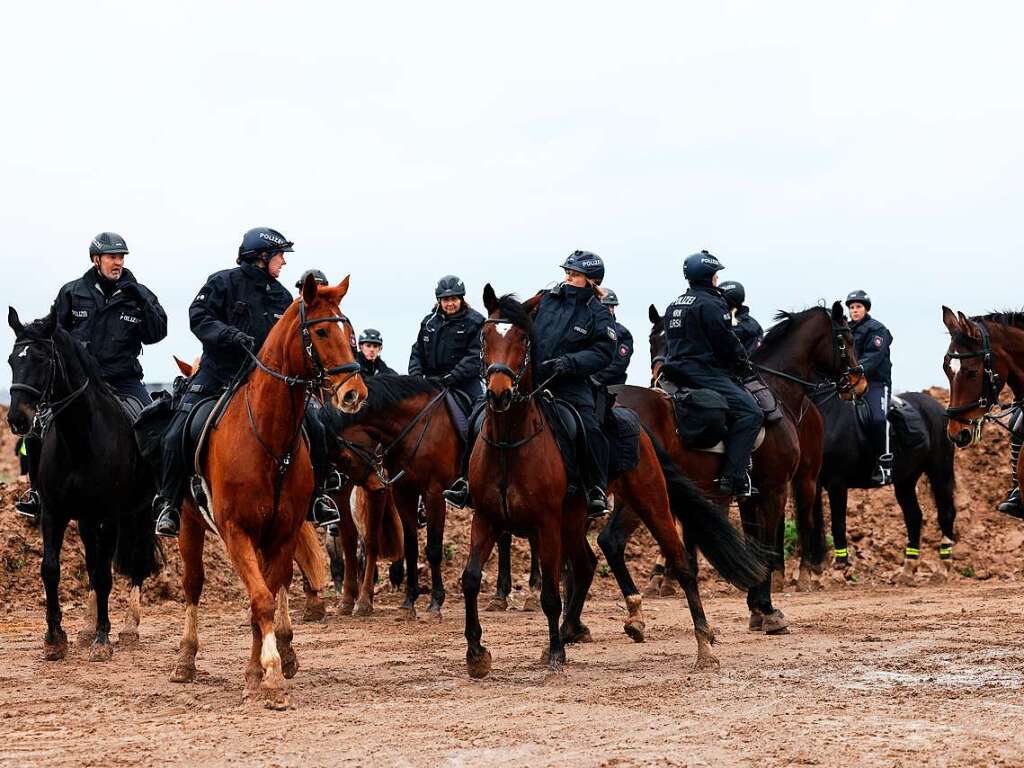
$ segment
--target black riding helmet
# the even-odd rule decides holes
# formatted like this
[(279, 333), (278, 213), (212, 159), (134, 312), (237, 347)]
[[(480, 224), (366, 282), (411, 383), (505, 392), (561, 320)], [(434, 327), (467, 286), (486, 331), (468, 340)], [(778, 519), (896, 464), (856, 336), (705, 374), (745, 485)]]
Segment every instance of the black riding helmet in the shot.
[(435, 289), (435, 296), (437, 299), (453, 297), (464, 297), (466, 293), (466, 288), (462, 280), (456, 276), (452, 275), (446, 275), (439, 280)]
[(872, 304), (870, 296), (863, 290), (855, 290), (849, 293), (845, 301), (845, 305), (848, 307), (853, 303), (861, 303), (867, 311), (870, 311)]
[(246, 232), (239, 247), (238, 256), (236, 262), (240, 264), (244, 262), (252, 261), (259, 259), (269, 260), (273, 254), (283, 252), (293, 252), (293, 243), (277, 230), (265, 227), (257, 227)]
[(699, 251), (685, 258), (683, 268), (684, 278), (691, 283), (709, 283), (715, 273), (725, 268), (718, 258), (706, 250)]
[(310, 269), (303, 272), (300, 278), (296, 281), (295, 286), (297, 289), (301, 290), (308, 275), (312, 275), (316, 283), (322, 286), (328, 285), (328, 281), (324, 273), (318, 269)]
[(605, 269), (603, 261), (598, 255), (588, 251), (576, 250), (566, 258), (560, 268), (581, 273), (598, 284), (602, 282), (605, 275)]
[(601, 299), (601, 303), (606, 306), (614, 307), (619, 305), (619, 301), (616, 294), (613, 290), (605, 288), (604, 291), (604, 297)]
[(125, 240), (118, 234), (111, 232), (102, 232), (94, 237), (90, 243), (89, 252), (90, 261), (95, 256), (106, 254), (128, 254), (129, 252)]
[(727, 281), (719, 284), (718, 288), (724, 295), (728, 304), (731, 309), (738, 309), (745, 303), (745, 289), (743, 285), (736, 281)]
[(365, 343), (383, 345), (383, 341), (382, 336), (379, 330), (371, 328), (365, 328), (359, 336), (358, 343), (361, 345)]

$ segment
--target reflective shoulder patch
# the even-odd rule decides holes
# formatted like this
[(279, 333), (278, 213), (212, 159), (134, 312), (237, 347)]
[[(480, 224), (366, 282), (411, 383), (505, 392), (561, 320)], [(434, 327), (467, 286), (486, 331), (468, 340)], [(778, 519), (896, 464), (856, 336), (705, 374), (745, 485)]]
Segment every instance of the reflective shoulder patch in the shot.
[(611, 326), (607, 326), (607, 333), (609, 337), (613, 342), (617, 340), (617, 335), (615, 329)]
[(621, 344), (619, 347), (619, 355), (622, 357), (627, 357), (629, 354), (629, 349), (627, 345)]
[(198, 302), (203, 301), (206, 299), (206, 294), (201, 292), (195, 297), (194, 302)]

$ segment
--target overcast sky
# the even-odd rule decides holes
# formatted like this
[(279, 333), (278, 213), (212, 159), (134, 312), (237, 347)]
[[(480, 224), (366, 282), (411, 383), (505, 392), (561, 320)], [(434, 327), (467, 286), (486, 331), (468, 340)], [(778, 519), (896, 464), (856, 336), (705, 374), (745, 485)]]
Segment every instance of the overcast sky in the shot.
[(724, 276), (745, 283), (753, 312), (765, 326), (776, 308), (797, 309), (863, 287), (892, 333), (896, 388), (918, 388), (943, 381), (941, 303), (970, 312), (1024, 305), (1022, 195), (1024, 131), (1022, 5), (1007, 3), (741, 3), (247, 3), (206, 1), (199, 3), (21, 3), (5, 5), (0, 134), (0, 222), (4, 301), (31, 318), (45, 313), (60, 286), (88, 269), (88, 241), (102, 229), (121, 233), (131, 249), (126, 265), (159, 296), (170, 317), (170, 336), (143, 356), (147, 379), (169, 379), (173, 354), (191, 357), (199, 348), (188, 327), (187, 306), (209, 273), (232, 266), (242, 232), (258, 224), (278, 228), (297, 244), (283, 275), (289, 287), (304, 268), (318, 266), (334, 280), (350, 272), (353, 286), (343, 306), (358, 328), (374, 325), (385, 334), (384, 358), (403, 373), (419, 321), (431, 308), (435, 279), (451, 271), (463, 277), (477, 306), (484, 283), (528, 295), (560, 278), (560, 261), (576, 247), (596, 251), (607, 261), (607, 283), (623, 301), (620, 318), (639, 340), (629, 377), (637, 384), (648, 380), (647, 306), (663, 307), (683, 290), (681, 258), (706, 247), (728, 266)]

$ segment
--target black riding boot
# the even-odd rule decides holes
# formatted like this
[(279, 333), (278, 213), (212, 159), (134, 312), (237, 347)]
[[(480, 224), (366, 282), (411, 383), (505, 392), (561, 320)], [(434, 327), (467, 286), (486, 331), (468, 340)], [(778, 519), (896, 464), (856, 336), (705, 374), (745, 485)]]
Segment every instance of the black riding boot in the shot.
[(460, 477), (455, 480), (451, 487), (442, 493), (443, 497), (453, 506), (461, 509), (471, 505), (470, 491), (468, 481), (469, 464), (476, 438), (476, 424), (481, 406), (477, 406), (470, 415), (468, 428), (467, 441), (461, 459)]
[(599, 518), (605, 515), (609, 512), (607, 496), (603, 488), (598, 485), (593, 485), (587, 492), (587, 513), (589, 518), (594, 519)]
[(167, 537), (176, 537), (179, 535), (180, 523), (180, 512), (176, 505), (170, 500), (163, 496), (159, 495), (154, 498), (153, 504), (153, 508), (157, 513), (155, 528), (156, 535)]
[(1006, 498), (997, 507), (998, 511), (1020, 518), (1024, 519), (1024, 506), (1022, 506), (1020, 488), (1017, 481), (1016, 473), (1024, 438), (1014, 434), (1011, 438), (1011, 466), (1012, 486)]
[(41, 511), (41, 501), (38, 492), (30, 486), (23, 495), (18, 498), (14, 504), (15, 509), (18, 514), (26, 518), (33, 523), (38, 522)]
[(723, 493), (731, 496), (738, 500), (748, 498), (758, 493), (757, 489), (753, 487), (751, 476), (746, 472), (732, 476), (724, 476), (719, 479), (719, 490)]

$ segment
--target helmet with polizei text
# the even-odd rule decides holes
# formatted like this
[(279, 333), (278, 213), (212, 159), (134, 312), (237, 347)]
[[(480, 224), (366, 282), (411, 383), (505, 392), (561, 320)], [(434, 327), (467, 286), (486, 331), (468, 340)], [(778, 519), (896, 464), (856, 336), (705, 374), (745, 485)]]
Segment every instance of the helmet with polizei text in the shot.
[(265, 227), (257, 227), (246, 232), (239, 247), (237, 263), (262, 259), (268, 260), (276, 253), (293, 252), (293, 243), (277, 230)]
[(568, 256), (562, 264), (561, 268), (581, 273), (598, 284), (602, 282), (605, 275), (605, 268), (603, 260), (596, 254), (588, 251), (576, 250)]
[(359, 336), (358, 341), (360, 345), (365, 343), (383, 345), (383, 341), (382, 336), (379, 330), (371, 328), (365, 328)]
[(123, 255), (129, 253), (125, 240), (118, 234), (111, 232), (102, 232), (94, 237), (90, 243), (89, 252), (90, 259), (94, 256), (99, 256), (105, 254), (119, 254)]
[(745, 289), (743, 285), (736, 281), (726, 281), (718, 285), (719, 290), (724, 294), (726, 301), (730, 308), (737, 309), (743, 305), (745, 301)]
[(310, 269), (303, 272), (300, 278), (296, 281), (295, 286), (297, 289), (301, 290), (307, 277), (311, 275), (317, 284), (323, 286), (328, 285), (328, 281), (324, 273), (318, 269)]
[(715, 273), (725, 268), (718, 258), (706, 250), (701, 250), (700, 252), (692, 254), (684, 260), (683, 270), (685, 279), (692, 283), (709, 283)]
[(601, 299), (601, 303), (606, 306), (614, 307), (619, 305), (619, 301), (615, 292), (611, 289), (605, 288), (603, 298)]
[(452, 275), (446, 275), (439, 280), (435, 289), (435, 297), (438, 299), (454, 297), (464, 297), (466, 293), (466, 287), (462, 280), (456, 276)]
[(872, 304), (870, 296), (863, 290), (854, 290), (848, 294), (845, 301), (845, 305), (848, 307), (853, 303), (859, 303), (863, 305), (866, 310), (870, 311)]

